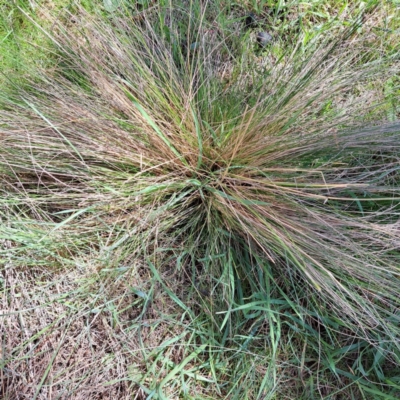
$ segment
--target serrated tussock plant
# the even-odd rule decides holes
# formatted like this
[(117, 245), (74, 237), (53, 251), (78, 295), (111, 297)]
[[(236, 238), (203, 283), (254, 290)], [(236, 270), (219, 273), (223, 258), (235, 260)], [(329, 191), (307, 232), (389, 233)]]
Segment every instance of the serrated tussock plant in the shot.
[[(261, 275), (272, 277), (272, 283), (290, 287), (285, 295), (295, 299), (296, 283), (289, 279), (288, 271), (296, 271), (298, 282), (306, 282), (309, 293), (352, 331), (371, 341), (381, 336), (393, 340), (399, 332), (398, 291), (400, 280), (399, 177), (400, 123), (370, 122), (374, 106), (362, 104), (354, 93), (356, 88), (400, 72), (396, 59), (375, 59), (369, 52), (367, 43), (357, 37), (355, 25), (336, 37), (319, 37), (309, 43), (287, 44), (286, 54), (278, 59), (271, 54), (262, 60), (240, 52), (240, 32), (222, 32), (207, 22), (207, 8), (187, 13), (170, 11), (162, 22), (152, 10), (133, 18), (122, 14), (111, 17), (93, 17), (80, 10), (73, 25), (57, 22), (49, 36), (53, 45), (54, 68), (30, 71), (25, 80), (1, 98), (0, 158), (3, 189), (14, 205), (51, 236), (60, 233), (60, 249), (56, 257), (74, 257), (74, 252), (96, 247), (101, 254), (118, 252), (125, 265), (140, 257), (160, 268), (170, 264), (187, 273), (194, 285), (206, 276), (209, 293), (214, 294), (216, 310), (250, 296), (253, 291), (267, 291)], [(215, 319), (219, 328), (227, 322)]]

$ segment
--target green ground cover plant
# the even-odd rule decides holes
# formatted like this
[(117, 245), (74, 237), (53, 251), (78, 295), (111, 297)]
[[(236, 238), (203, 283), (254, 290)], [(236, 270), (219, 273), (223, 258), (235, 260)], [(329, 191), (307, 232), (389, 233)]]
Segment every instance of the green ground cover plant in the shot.
[[(42, 4), (21, 3), (3, 6), (3, 71), (0, 98), (0, 214), (2, 318), (1, 391), (3, 398), (238, 399), (394, 399), (400, 398), (399, 298), (400, 268), (399, 111), (399, 26), (397, 3), (360, 2), (352, 6), (342, 2), (282, 2), (110, 1), (50, 5), (54, 12), (46, 12)], [(257, 32), (268, 31), (273, 39), (263, 47), (257, 43)], [(254, 17), (254, 27), (245, 26), (250, 12)]]

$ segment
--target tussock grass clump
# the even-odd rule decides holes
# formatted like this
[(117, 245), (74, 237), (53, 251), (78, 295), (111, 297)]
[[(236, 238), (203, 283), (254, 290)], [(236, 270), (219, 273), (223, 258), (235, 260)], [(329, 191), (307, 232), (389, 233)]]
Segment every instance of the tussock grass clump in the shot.
[[(73, 264), (94, 252), (100, 265), (129, 266), (140, 260), (162, 281), (161, 285), (179, 306), (188, 307), (187, 291), (195, 294), (204, 311), (187, 308), (188, 315), (206, 320), (214, 336), (214, 345), (262, 354), (270, 346), (273, 357), (280, 358), (279, 339), (285, 332), (303, 331), (303, 340), (317, 351), (317, 341), (323, 337), (327, 348), (345, 348), (360, 339), (364, 346), (379, 347), (386, 362), (398, 365), (399, 304), (398, 291), (400, 280), (399, 179), (400, 123), (371, 122), (371, 113), (384, 98), (372, 99), (367, 105), (355, 96), (356, 89), (378, 79), (384, 80), (400, 72), (396, 59), (378, 59), (356, 33), (356, 25), (344, 30), (339, 37), (318, 37), (289, 46), (281, 58), (266, 56), (263, 61), (242, 51), (240, 33), (220, 31), (209, 22), (209, 9), (194, 8), (189, 11), (162, 10), (162, 20), (153, 10), (131, 17), (121, 14), (105, 17), (91, 16), (81, 9), (74, 17), (74, 24), (55, 23), (50, 36), (54, 47), (55, 67), (33, 71), (14, 93), (0, 98), (0, 168), (4, 198), (2, 205), (5, 215), (19, 215), (2, 227), (2, 234), (13, 237), (8, 262), (25, 265), (39, 261), (49, 266)], [(14, 233), (22, 229), (43, 232), (32, 250), (23, 235)], [(252, 381), (250, 362), (247, 372), (232, 370), (232, 376), (218, 379)], [(220, 389), (220, 394), (242, 396), (234, 383), (231, 390)], [(347, 372), (326, 363), (333, 373), (352, 379)], [(262, 394), (267, 382), (261, 379), (260, 392), (251, 394), (253, 399)], [(277, 377), (270, 389), (277, 390)]]

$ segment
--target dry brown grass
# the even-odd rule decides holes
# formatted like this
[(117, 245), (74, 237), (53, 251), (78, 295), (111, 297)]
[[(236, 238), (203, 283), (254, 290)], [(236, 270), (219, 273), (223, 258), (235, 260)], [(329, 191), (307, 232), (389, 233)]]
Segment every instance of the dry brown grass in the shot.
[[(129, 272), (129, 276), (124, 275), (124, 280), (107, 279), (91, 271), (86, 273), (81, 270), (63, 270), (56, 273), (33, 268), (18, 271), (10, 267), (4, 271), (2, 309), (0, 328), (2, 335), (2, 376), (0, 390), (2, 398), (11, 400), (28, 399), (119, 399), (146, 398), (145, 393), (133, 382), (146, 373), (146, 365), (151, 367), (156, 357), (163, 353), (160, 365), (168, 361), (179, 365), (184, 353), (179, 341), (169, 346), (167, 342), (185, 333), (186, 327), (172, 318), (176, 310), (161, 290), (157, 291), (139, 323), (137, 319), (141, 312), (140, 303), (135, 307), (135, 296), (126, 287), (139, 287), (144, 291), (149, 285), (149, 278), (139, 266)], [(148, 376), (149, 387), (153, 379), (162, 380), (166, 374), (161, 368)], [(164, 318), (166, 314), (172, 315), (169, 321)]]
[[(248, 386), (248, 398), (257, 398), (258, 389), (251, 390), (251, 384), (271, 375), (271, 389), (285, 393), (309, 378), (304, 360), (309, 338), (290, 341), (293, 333), (278, 319), (304, 312), (284, 309), (267, 318), (258, 316), (270, 309), (259, 300), (285, 293), (284, 299), (306, 309), (309, 301), (321, 304), (320, 313), (341, 321), (329, 334), (346, 326), (347, 346), (359, 336), (379, 347), (378, 335), (385, 336), (396, 354), (396, 325), (399, 233), (398, 210), (398, 127), (363, 128), (357, 114), (384, 100), (381, 91), (364, 87), (368, 81), (386, 78), (400, 69), (397, 64), (363, 65), (361, 59), (368, 58), (361, 46), (370, 40), (355, 42), (351, 39), (338, 47), (321, 49), (299, 63), (296, 52), (286, 54), (283, 63), (272, 68), (270, 78), (255, 86), (263, 67), (255, 56), (257, 74), (238, 74), (232, 63), (213, 55), (226, 44), (210, 34), (195, 55), (186, 54), (180, 70), (172, 61), (169, 44), (158, 39), (150, 20), (142, 22), (141, 32), (129, 19), (117, 18), (109, 24), (80, 10), (72, 22), (54, 24), (52, 36), (57, 61), (51, 68), (36, 71), (0, 111), (1, 177), (6, 200), (0, 209), (8, 221), (0, 232), (11, 235), (1, 251), (10, 253), (3, 269), (1, 330), (2, 334), (2, 396), (8, 399), (145, 399), (153, 390), (159, 398), (183, 398), (185, 390), (202, 398), (230, 398), (238, 383)], [(246, 88), (260, 94), (252, 104), (244, 105), (240, 114), (219, 116), (214, 106), (224, 99), (233, 110), (239, 102), (231, 99)], [(343, 378), (339, 385), (335, 379), (318, 387), (322, 397), (353, 382)], [(380, 201), (370, 210), (361, 206), (363, 192)], [(292, 360), (289, 346), (300, 348), (301, 363)], [(361, 96), (351, 97), (355, 82), (364, 89)], [(215, 66), (229, 69), (228, 77), (215, 72)], [(334, 99), (332, 115), (324, 109), (329, 99)], [(300, 283), (291, 291), (291, 272)], [(307, 323), (322, 324), (317, 317), (306, 317)], [(250, 309), (231, 310), (240, 301)], [(249, 351), (242, 338), (256, 344)], [(263, 279), (277, 286), (266, 290)], [(259, 272), (260, 259), (267, 267)], [(185, 373), (173, 375), (177, 367)], [(243, 361), (243, 373), (236, 372)]]

